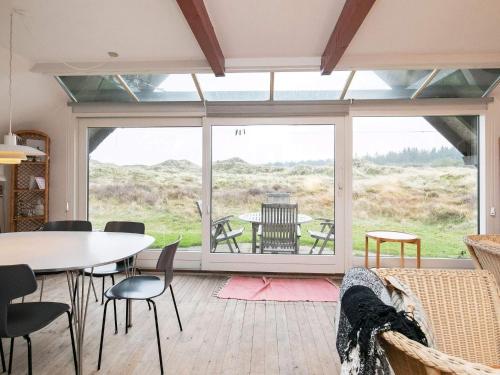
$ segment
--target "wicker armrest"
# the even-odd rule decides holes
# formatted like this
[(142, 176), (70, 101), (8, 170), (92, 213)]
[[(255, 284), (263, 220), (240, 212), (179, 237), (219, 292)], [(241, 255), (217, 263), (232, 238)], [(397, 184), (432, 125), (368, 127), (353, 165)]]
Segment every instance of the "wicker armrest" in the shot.
[(397, 332), (389, 331), (381, 334), (382, 344), (387, 353), (390, 363), (396, 374), (446, 374), (469, 375), (481, 375), (500, 374), (500, 370), (481, 364), (469, 362), (457, 357), (448, 355), (432, 348), (429, 348), (416, 342)]

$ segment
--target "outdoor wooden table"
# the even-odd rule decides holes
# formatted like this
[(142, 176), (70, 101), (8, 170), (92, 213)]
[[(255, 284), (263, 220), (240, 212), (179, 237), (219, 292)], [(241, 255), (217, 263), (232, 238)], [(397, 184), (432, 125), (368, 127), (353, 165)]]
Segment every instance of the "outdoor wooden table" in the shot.
[[(0, 234), (0, 265), (28, 264), (34, 271), (65, 271), (67, 275), (67, 280), (70, 293), (75, 289), (77, 298), (72, 299), (72, 308), (76, 339), (78, 374), (82, 374), (83, 364), (83, 347), (86, 318), (93, 268), (98, 266), (125, 260), (150, 246), (154, 241), (153, 237), (146, 235), (125, 233), (99, 232), (75, 232), (38, 231), (34, 232), (20, 232)], [(91, 268), (90, 276), (86, 276), (81, 270)], [(89, 279), (85, 287), (85, 278)]]
[(365, 234), (365, 267), (368, 268), (368, 246), (369, 238), (376, 240), (376, 268), (380, 268), (380, 247), (382, 243), (389, 242), (393, 242), (400, 243), (401, 248), (400, 257), (400, 265), (402, 269), (404, 266), (404, 244), (407, 243), (416, 245), (417, 256), (416, 257), (416, 262), (417, 268), (420, 268), (421, 242), (420, 238), (416, 235), (402, 232), (392, 231), (370, 231)]
[[(239, 216), (239, 220), (250, 222), (252, 225), (252, 253), (256, 253), (256, 249), (257, 235), (258, 228), (261, 223), (261, 212), (252, 212), (250, 213), (246, 213)], [(298, 214), (298, 224), (300, 225), (309, 222), (313, 220), (310, 216), (303, 214)]]

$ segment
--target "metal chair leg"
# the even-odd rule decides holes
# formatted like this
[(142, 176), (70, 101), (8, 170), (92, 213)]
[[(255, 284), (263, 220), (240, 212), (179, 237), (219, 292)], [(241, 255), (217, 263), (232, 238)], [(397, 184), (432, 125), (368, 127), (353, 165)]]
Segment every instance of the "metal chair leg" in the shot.
[(105, 326), (106, 316), (107, 306), (110, 300), (108, 299), (105, 304), (104, 307), (103, 317), (101, 334), (99, 351), (98, 364), (98, 368), (96, 369), (100, 370), (101, 364), (102, 355), (103, 345), (103, 341)]
[(159, 357), (161, 373), (162, 375), (164, 374), (163, 367), (162, 355), (161, 348), (161, 344), (159, 330), (158, 322), (156, 305), (154, 301), (152, 300), (150, 300), (150, 302), (153, 306), (154, 311), (155, 323), (156, 329), (157, 341)]
[(104, 303), (104, 299), (105, 287), (105, 276), (103, 276), (102, 279), (102, 288), (101, 301), (101, 305), (105, 304)]
[(10, 343), (10, 348), (9, 361), (8, 370), (8, 374), (11, 374), (12, 368), (13, 351), (14, 347), (14, 337), (12, 337)]
[(40, 291), (39, 302), (43, 301), (42, 300), (43, 294), (44, 284), (46, 276), (44, 276), (46, 275), (42, 276), (42, 279)]
[(125, 300), (126, 307), (126, 311), (125, 326), (125, 334), (128, 334), (128, 326), (129, 318), (128, 320), (129, 314), (129, 305), (128, 300)]
[(28, 353), (28, 375), (32, 375), (32, 353), (31, 340), (29, 336), (27, 335), (22, 337), (27, 341)]
[(69, 311), (67, 311), (68, 321), (69, 321), (69, 325), (71, 340), (72, 349), (74, 365), (75, 369), (75, 374), (78, 374), (77, 359), (76, 349), (75, 344), (73, 329), (72, 320), (71, 315)]
[(146, 300), (146, 301), (148, 305), (149, 311), (151, 311), (151, 306), (149, 300)]
[(113, 299), (114, 316), (115, 333), (116, 334), (118, 334), (117, 316), (116, 300), (114, 299)]
[(93, 277), (91, 280), (91, 284), (93, 292), (96, 302), (98, 302), (98, 299), (97, 294), (95, 288), (94, 282), (93, 281)]
[(3, 347), (2, 340), (0, 337), (0, 356), (2, 367), (2, 372), (5, 372), (6, 370), (6, 365), (5, 360)]
[(170, 285), (170, 289), (174, 305), (177, 317), (178, 323), (179, 323), (180, 331), (184, 331), (183, 330), (180, 318), (178, 311), (174, 294), (173, 290), (172, 285)]

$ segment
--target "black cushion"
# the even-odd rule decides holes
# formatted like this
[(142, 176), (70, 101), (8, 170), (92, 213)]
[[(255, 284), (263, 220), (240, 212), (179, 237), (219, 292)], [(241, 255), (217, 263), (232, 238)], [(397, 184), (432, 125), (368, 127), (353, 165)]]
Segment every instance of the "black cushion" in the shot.
[(39, 330), (40, 329), (46, 326), (58, 317), (66, 312), (70, 309), (69, 305), (63, 303), (49, 302), (35, 302), (31, 303), (18, 303), (8, 305), (7, 322), (8, 332), (11, 337), (23, 336)]

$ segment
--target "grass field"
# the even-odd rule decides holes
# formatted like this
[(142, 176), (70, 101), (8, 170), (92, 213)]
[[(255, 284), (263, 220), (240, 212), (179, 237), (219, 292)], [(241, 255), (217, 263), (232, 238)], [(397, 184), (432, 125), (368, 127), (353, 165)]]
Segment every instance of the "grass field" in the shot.
[[(477, 232), (477, 169), (464, 166), (425, 166), (413, 167), (380, 165), (364, 160), (356, 160), (353, 167), (353, 237), (355, 253), (360, 253), (364, 246), (364, 231), (376, 229), (405, 230), (421, 236), (423, 256), (434, 257), (455, 257), (464, 256), (463, 235)], [(154, 166), (119, 166), (90, 161), (89, 217), (96, 228), (103, 228), (107, 220), (133, 220), (145, 222), (148, 233), (156, 238), (155, 247), (160, 247), (172, 240), (179, 234), (183, 235), (182, 247), (201, 246), (201, 221), (194, 202), (201, 198), (201, 168), (191, 162), (170, 160)], [(333, 165), (329, 163), (299, 163), (288, 165), (251, 165), (239, 159), (231, 159), (213, 164), (212, 180), (213, 184), (212, 203), (213, 216), (237, 215), (259, 210), (267, 191), (288, 191), (299, 205), (299, 212), (315, 217), (333, 217)], [(251, 242), (251, 225), (236, 219), (233, 225), (246, 227), (240, 242)], [(302, 245), (312, 245), (312, 240), (307, 234), (307, 228), (319, 229), (316, 221), (303, 226)], [(385, 244), (382, 251), (387, 254), (397, 254), (399, 248)], [(408, 254), (413, 254), (408, 245)]]

